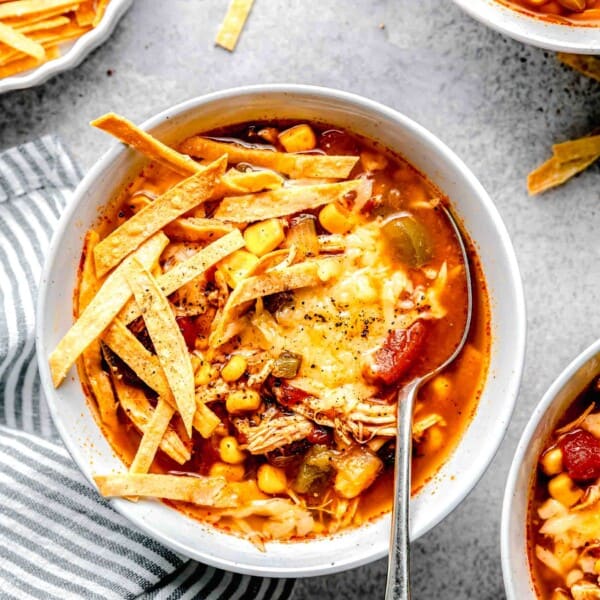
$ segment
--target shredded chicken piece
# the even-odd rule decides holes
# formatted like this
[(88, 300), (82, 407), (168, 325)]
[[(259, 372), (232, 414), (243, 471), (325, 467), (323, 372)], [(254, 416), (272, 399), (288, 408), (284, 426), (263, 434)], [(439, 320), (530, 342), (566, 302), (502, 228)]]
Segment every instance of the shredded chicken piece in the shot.
[(259, 425), (253, 426), (248, 419), (237, 418), (233, 421), (238, 431), (247, 437), (246, 449), (252, 454), (263, 454), (296, 441), (304, 439), (313, 431), (314, 425), (307, 419), (298, 414), (278, 415), (271, 409), (259, 416), (260, 420)]

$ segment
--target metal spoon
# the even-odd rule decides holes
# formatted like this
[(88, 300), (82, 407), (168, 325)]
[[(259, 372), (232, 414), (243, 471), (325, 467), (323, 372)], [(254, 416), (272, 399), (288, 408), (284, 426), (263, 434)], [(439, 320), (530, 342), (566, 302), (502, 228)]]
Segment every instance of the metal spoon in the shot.
[(392, 524), (390, 540), (385, 600), (410, 600), (410, 587), (409, 503), (411, 494), (412, 417), (415, 400), (421, 386), (453, 362), (464, 346), (470, 329), (473, 302), (471, 277), (467, 252), (462, 235), (454, 218), (448, 208), (439, 203), (452, 225), (462, 253), (467, 287), (467, 312), (464, 331), (460, 341), (450, 356), (441, 364), (432, 371), (413, 380), (399, 391), (397, 401), (397, 434), (395, 454), (395, 468), (394, 501), (392, 512)]

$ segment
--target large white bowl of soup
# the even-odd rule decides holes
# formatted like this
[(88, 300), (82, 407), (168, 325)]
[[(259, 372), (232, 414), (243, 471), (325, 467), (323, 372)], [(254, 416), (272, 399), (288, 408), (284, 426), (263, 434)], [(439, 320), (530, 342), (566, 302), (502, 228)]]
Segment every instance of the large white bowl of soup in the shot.
[(507, 597), (512, 600), (540, 599), (563, 600), (582, 600), (600, 597), (600, 547), (598, 540), (600, 457), (600, 342), (596, 342), (582, 353), (560, 374), (539, 403), (529, 421), (518, 445), (509, 475), (504, 499), (502, 521), (502, 564)]
[[(42, 381), (57, 429), (82, 471), (119, 512), (148, 534), (189, 557), (233, 571), (274, 576), (310, 576), (343, 570), (378, 559), (388, 552), (397, 392), (415, 377), (438, 365), (455, 347), (464, 328), (467, 305), (466, 271), (458, 240), (442, 205), (453, 212), (467, 245), (473, 285), (474, 311), (467, 345), (452, 366), (431, 381), (419, 395), (413, 425), (414, 454), (411, 535), (414, 540), (435, 526), (464, 499), (488, 466), (503, 437), (513, 409), (523, 366), (525, 330), (524, 302), (517, 264), (507, 232), (492, 201), (466, 166), (438, 139), (400, 113), (352, 94), (308, 86), (274, 85), (234, 89), (190, 100), (158, 115), (141, 126), (164, 143), (158, 161), (119, 144), (89, 171), (62, 218), (51, 247), (40, 288), (37, 345)], [(96, 123), (102, 128), (140, 134), (110, 114)]]
[(466, 12), (489, 27), (517, 40), (550, 50), (582, 54), (597, 54), (600, 50), (600, 3), (596, 0), (453, 0)]

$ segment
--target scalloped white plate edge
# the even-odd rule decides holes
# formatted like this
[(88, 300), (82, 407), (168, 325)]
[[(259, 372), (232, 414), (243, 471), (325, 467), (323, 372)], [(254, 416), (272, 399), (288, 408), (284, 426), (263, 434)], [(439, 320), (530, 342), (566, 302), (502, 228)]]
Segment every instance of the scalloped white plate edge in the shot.
[(43, 84), (52, 77), (57, 74), (76, 67), (95, 49), (105, 42), (110, 36), (120, 19), (132, 4), (134, 0), (111, 0), (99, 25), (76, 40), (63, 55), (56, 59), (47, 62), (32, 70), (16, 75), (0, 79), (0, 94), (11, 91), (25, 89)]

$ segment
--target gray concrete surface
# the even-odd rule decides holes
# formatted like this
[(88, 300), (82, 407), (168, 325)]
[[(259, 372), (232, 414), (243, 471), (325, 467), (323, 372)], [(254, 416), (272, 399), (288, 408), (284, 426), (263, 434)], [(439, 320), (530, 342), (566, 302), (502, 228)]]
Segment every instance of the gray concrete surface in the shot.
[[(489, 471), (467, 500), (441, 525), (413, 545), (414, 598), (495, 600), (503, 597), (498, 532), (504, 482), (518, 437), (531, 411), (553, 379), (570, 360), (600, 335), (598, 296), (600, 285), (600, 172), (597, 165), (561, 189), (534, 200), (526, 197), (525, 174), (546, 157), (553, 142), (589, 132), (600, 122), (600, 86), (560, 65), (552, 54), (511, 41), (471, 20), (448, 0), (376, 0), (356, 2), (337, 0), (258, 0), (234, 55), (213, 46), (214, 35), (227, 5), (226, 0), (137, 0), (110, 40), (75, 70), (58, 76), (40, 88), (0, 96), (0, 147), (7, 147), (51, 131), (60, 134), (86, 168), (111, 144), (106, 136), (90, 129), (86, 122), (108, 110), (119, 111), (137, 121), (186, 98), (235, 85), (272, 82), (294, 82), (326, 85), (356, 92), (390, 105), (420, 122), (449, 144), (470, 166), (496, 202), (514, 242), (522, 270), (528, 306), (528, 353), (522, 389), (509, 433)], [(355, 599), (383, 597), (385, 563), (381, 562), (334, 576), (303, 580), (297, 585), (296, 598)]]

